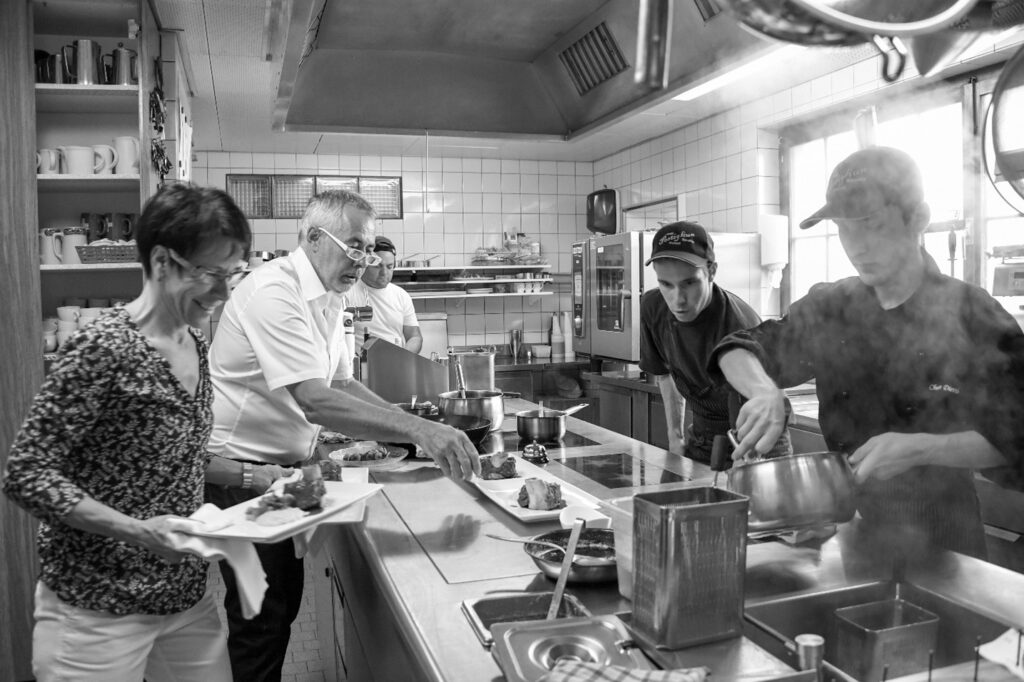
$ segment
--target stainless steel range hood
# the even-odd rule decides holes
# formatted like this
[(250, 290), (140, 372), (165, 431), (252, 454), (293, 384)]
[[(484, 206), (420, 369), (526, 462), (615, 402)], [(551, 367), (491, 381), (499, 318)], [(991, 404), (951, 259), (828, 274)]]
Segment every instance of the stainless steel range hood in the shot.
[(273, 125), (277, 130), (508, 137), (570, 140), (595, 131), (639, 109), (656, 103), (730, 62), (744, 60), (764, 50), (767, 44), (743, 30), (726, 14), (704, 20), (701, 9), (715, 5), (707, 0), (675, 0), (669, 57), (669, 88), (657, 91), (633, 81), (639, 3), (626, 0), (293, 0)]

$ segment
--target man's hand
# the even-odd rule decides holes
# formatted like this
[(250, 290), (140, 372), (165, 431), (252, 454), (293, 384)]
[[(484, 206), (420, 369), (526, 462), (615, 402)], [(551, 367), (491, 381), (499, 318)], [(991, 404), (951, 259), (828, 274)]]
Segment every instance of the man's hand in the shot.
[(415, 431), (416, 442), (438, 465), (444, 474), (454, 479), (461, 477), (465, 480), (471, 479), (472, 475), (480, 473), (479, 455), (467, 436), (462, 431), (446, 425), (424, 420), (418, 420), (422, 422)]
[(917, 433), (912, 434), (888, 432), (871, 437), (849, 457), (858, 484), (870, 479), (887, 480), (912, 468), (926, 463), (927, 453), (939, 444), (932, 444), (935, 438), (932, 434)]
[(253, 471), (253, 481), (250, 489), (261, 494), (267, 491), (275, 480), (292, 475), (296, 470), (271, 464), (254, 466)]
[(741, 460), (750, 455), (769, 453), (786, 428), (785, 395), (780, 388), (753, 395), (740, 408), (737, 419), (737, 432), (739, 443), (732, 455), (733, 460)]

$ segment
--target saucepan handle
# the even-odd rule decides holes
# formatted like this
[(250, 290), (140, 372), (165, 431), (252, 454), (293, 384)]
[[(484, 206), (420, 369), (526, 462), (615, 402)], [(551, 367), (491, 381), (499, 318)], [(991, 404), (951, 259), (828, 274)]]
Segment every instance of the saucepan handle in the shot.
[(522, 398), (521, 392), (507, 391), (502, 391), (503, 398)]

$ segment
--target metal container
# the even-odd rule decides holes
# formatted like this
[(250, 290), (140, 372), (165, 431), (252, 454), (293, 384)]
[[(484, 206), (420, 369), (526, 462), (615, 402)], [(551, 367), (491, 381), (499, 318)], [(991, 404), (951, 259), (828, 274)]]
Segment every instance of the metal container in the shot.
[(638, 636), (658, 648), (675, 649), (742, 635), (748, 501), (744, 496), (714, 487), (694, 487), (664, 492), (634, 495), (633, 534), (634, 547), (633, 622)]
[(458, 386), (455, 373), (457, 364), (462, 365), (466, 389), (473, 390), (495, 390), (495, 350), (492, 348), (469, 351), (449, 352), (449, 385), (453, 387)]
[(895, 678), (928, 670), (929, 655), (936, 647), (939, 620), (936, 615), (901, 599), (892, 599), (836, 609), (835, 616), (837, 655), (835, 663), (839, 668), (860, 680), (883, 680), (883, 670), (887, 668), (887, 678)]
[[(493, 624), (544, 620), (553, 596), (553, 592), (541, 592), (521, 594), (484, 597), (463, 601), (461, 605), (462, 610), (484, 648), (490, 649), (494, 642), (490, 629)], [(569, 618), (588, 617), (592, 614), (574, 595), (564, 594), (559, 605), (558, 618)]]
[(566, 432), (566, 417), (563, 412), (555, 410), (531, 410), (516, 412), (517, 432), (521, 438), (541, 443), (554, 442), (562, 439)]
[(845, 455), (836, 451), (799, 454), (735, 464), (728, 474), (730, 490), (749, 498), (749, 528), (750, 532), (828, 523), (839, 523), (849, 521), (855, 513), (854, 476)]
[(442, 392), (439, 396), (439, 409), (444, 416), (456, 415), (466, 415), (491, 421), (490, 431), (500, 430), (504, 417), (504, 395), (502, 391), (488, 390), (467, 390), (462, 398), (459, 391)]
[[(587, 549), (587, 542), (603, 545), (614, 549), (614, 533), (610, 529), (586, 528), (582, 531), (575, 555), (584, 555), (593, 558), (594, 563), (583, 564), (575, 562), (571, 565), (567, 580), (571, 583), (600, 583), (615, 580), (617, 576), (616, 560), (614, 551), (607, 555)], [(553, 548), (537, 544), (524, 544), (524, 550), (547, 577), (556, 580), (559, 575), (564, 554)], [(567, 546), (570, 529), (560, 529), (535, 536), (530, 539), (547, 542), (552, 542), (562, 547)]]

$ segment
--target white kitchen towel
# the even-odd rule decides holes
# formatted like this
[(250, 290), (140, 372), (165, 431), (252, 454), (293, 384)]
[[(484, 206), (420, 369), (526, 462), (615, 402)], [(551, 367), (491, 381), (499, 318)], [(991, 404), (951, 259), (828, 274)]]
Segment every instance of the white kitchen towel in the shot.
[(170, 534), (174, 548), (180, 551), (196, 554), (212, 561), (224, 559), (230, 564), (235, 573), (244, 617), (250, 619), (259, 613), (268, 584), (258, 556), (252, 542), (246, 540), (208, 537), (189, 534), (190, 529), (201, 527), (206, 530), (215, 530), (225, 524), (219, 520), (222, 510), (212, 504), (204, 504), (187, 519), (172, 519), (169, 525), (177, 531)]
[(981, 645), (979, 652), (982, 657), (988, 660), (1001, 665), (1020, 679), (1024, 679), (1024, 667), (1021, 662), (1024, 658), (1024, 636), (1018, 629), (1009, 629), (998, 638), (988, 643)]
[[(366, 500), (356, 503), (325, 521), (292, 537), (296, 558), (302, 558), (308, 553), (316, 554), (326, 539), (325, 533), (330, 532), (325, 526), (347, 523), (362, 522), (365, 518)], [(341, 470), (341, 481), (346, 482), (368, 483), (369, 470), (363, 467), (346, 467)]]

